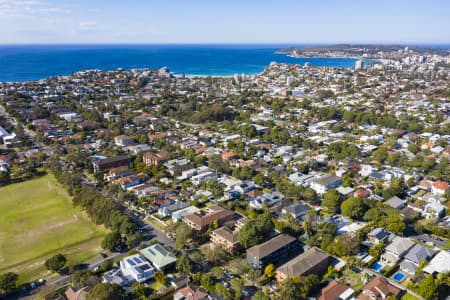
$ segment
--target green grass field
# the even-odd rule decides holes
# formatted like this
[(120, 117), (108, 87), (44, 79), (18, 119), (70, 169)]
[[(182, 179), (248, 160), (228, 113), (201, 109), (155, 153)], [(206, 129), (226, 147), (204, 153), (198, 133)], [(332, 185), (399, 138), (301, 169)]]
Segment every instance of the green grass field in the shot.
[(20, 283), (43, 277), (48, 277), (52, 274), (46, 270), (43, 264), (45, 259), (59, 252), (65, 254), (68, 260), (68, 266), (83, 262), (96, 256), (101, 250), (100, 243), (106, 231), (103, 227), (94, 225), (87, 218), (78, 208), (74, 208), (68, 195), (64, 189), (60, 187), (52, 176), (48, 175), (40, 178), (0, 188), (0, 274), (10, 271), (18, 273)]

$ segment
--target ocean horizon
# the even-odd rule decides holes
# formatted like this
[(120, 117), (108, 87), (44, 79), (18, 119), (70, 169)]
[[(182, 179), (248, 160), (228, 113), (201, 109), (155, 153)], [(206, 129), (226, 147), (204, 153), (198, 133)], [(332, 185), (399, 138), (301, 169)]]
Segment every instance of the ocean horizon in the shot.
[[(299, 58), (276, 53), (280, 49), (300, 45), (286, 44), (49, 44), (32, 44), (28, 45), (0, 45), (0, 82), (18, 82), (44, 79), (52, 76), (69, 75), (74, 72), (85, 70), (96, 69), (104, 70), (149, 68), (154, 69), (166, 67), (173, 73), (177, 75), (198, 76), (232, 76), (236, 74), (245, 74), (252, 75), (261, 73), (271, 62), (286, 63), (303, 65), (308, 62), (313, 66), (322, 66), (336, 68), (353, 68), (356, 60), (355, 58), (333, 58), (321, 57)], [(440, 44), (422, 46), (448, 48), (448, 45)], [(304, 44), (300, 46), (316, 46), (322, 44)]]
[(356, 58), (296, 58), (274, 52), (293, 45), (287, 44), (193, 44), (132, 44), (128, 45), (110, 44), (83, 44), (43, 45), (0, 45), (0, 82), (18, 82), (44, 79), (52, 76), (69, 75), (74, 72), (93, 69), (108, 70), (122, 69), (157, 68), (166, 67), (176, 75), (203, 76), (231, 76), (235, 74), (245, 74), (252, 75), (260, 73), (272, 62), (297, 64), (303, 65), (307, 62), (314, 66), (323, 66), (337, 68), (353, 68)]

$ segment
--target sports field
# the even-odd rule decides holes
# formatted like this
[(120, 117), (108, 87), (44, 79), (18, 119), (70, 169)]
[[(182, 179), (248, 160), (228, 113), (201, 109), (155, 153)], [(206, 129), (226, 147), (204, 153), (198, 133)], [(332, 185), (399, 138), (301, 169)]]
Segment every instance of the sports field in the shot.
[(101, 250), (100, 243), (107, 230), (102, 227), (92, 224), (78, 208), (74, 208), (65, 190), (57, 184), (56, 180), (52, 176), (48, 175), (43, 177), (20, 183), (13, 184), (0, 188), (0, 274), (10, 271), (19, 273), (19, 281), (23, 282), (51, 275), (43, 266), (45, 259), (59, 252), (65, 254), (68, 260), (68, 266), (83, 262), (96, 256)]

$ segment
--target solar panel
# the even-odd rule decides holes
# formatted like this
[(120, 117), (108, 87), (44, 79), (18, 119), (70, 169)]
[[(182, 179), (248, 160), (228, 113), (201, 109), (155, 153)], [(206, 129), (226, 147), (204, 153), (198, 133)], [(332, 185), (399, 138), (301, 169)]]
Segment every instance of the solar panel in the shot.
[(136, 265), (134, 261), (131, 259), (127, 259), (127, 261), (130, 265), (135, 266)]
[(167, 251), (160, 245), (156, 245), (155, 247), (161, 254), (165, 256), (167, 255)]
[(134, 257), (135, 262), (138, 264), (143, 263), (143, 261), (139, 258), (141, 257)]

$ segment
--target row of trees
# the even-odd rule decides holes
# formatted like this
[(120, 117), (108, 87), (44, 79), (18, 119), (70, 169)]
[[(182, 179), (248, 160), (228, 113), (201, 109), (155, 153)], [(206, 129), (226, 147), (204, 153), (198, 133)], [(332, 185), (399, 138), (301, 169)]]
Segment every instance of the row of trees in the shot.
[(111, 197), (106, 197), (95, 188), (80, 182), (76, 175), (63, 170), (59, 162), (51, 161), (48, 165), (59, 183), (65, 185), (73, 196), (73, 204), (80, 207), (86, 211), (92, 222), (98, 225), (103, 225), (112, 230), (112, 232), (106, 235), (102, 243), (103, 248), (113, 251), (117, 251), (122, 250), (125, 246), (132, 247), (136, 245), (140, 240), (140, 236), (135, 233), (136, 229), (135, 225), (131, 220), (129, 216), (123, 213), (123, 207)]

